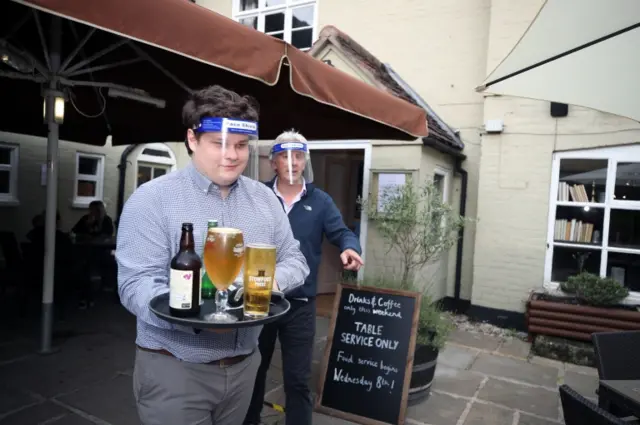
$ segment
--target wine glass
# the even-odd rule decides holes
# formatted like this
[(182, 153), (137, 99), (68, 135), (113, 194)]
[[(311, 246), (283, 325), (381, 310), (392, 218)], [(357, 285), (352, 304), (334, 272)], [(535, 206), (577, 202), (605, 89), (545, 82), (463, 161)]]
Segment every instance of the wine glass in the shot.
[(243, 234), (241, 230), (234, 228), (217, 227), (208, 229), (203, 256), (206, 272), (213, 284), (217, 290), (215, 296), (215, 312), (207, 316), (206, 319), (215, 322), (225, 323), (234, 322), (238, 320), (235, 316), (227, 313), (228, 303), (228, 288), (232, 284), (239, 273), (242, 267), (244, 259), (244, 243)]

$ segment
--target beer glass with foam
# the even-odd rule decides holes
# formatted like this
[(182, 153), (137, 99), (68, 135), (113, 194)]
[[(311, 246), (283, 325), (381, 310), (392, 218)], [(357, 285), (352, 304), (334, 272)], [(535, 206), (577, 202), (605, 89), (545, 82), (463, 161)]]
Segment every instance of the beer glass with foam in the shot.
[(208, 316), (207, 319), (216, 322), (233, 322), (238, 321), (236, 317), (227, 313), (228, 301), (228, 292), (227, 290), (239, 273), (244, 261), (245, 251), (243, 235), (241, 230), (233, 228), (217, 227), (219, 228), (209, 228), (204, 248), (203, 259), (207, 274), (217, 290), (215, 296), (216, 311)]

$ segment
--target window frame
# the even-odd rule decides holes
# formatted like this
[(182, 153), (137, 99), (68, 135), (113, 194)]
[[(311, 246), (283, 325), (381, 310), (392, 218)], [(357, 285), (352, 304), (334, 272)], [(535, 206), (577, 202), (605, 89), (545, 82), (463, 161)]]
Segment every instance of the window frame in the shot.
[(441, 166), (435, 166), (432, 178), (432, 183), (436, 175), (441, 176), (443, 180), (443, 195), (442, 200), (444, 204), (450, 204), (450, 194), (451, 174), (451, 170)]
[[(100, 154), (76, 151), (75, 159), (73, 197), (72, 206), (76, 208), (87, 208), (91, 202), (97, 200), (104, 202), (104, 179), (105, 155)], [(79, 174), (79, 162), (81, 158), (98, 159), (97, 175)], [(78, 184), (80, 180), (92, 181), (96, 182), (96, 189), (95, 196), (91, 197), (87, 196), (77, 196)]]
[(314, 14), (311, 26), (297, 28), (295, 30), (312, 29), (312, 33), (311, 46), (299, 50), (304, 51), (309, 51), (318, 36), (318, 6), (319, 0), (284, 0), (284, 4), (267, 7), (265, 5), (267, 0), (258, 0), (258, 7), (254, 9), (245, 11), (240, 11), (240, 0), (233, 0), (232, 11), (232, 16), (234, 20), (238, 22), (242, 19), (257, 16), (258, 20), (257, 25), (257, 31), (265, 33), (265, 16), (270, 14), (283, 12), (285, 15), (283, 34), (284, 41), (291, 44), (292, 35), (294, 31), (292, 27), (292, 14), (294, 9), (310, 6), (314, 7)]
[(4, 193), (0, 194), (0, 206), (15, 206), (19, 205), (18, 191), (19, 187), (18, 185), (19, 173), (19, 145), (14, 143), (0, 142), (0, 148), (2, 148), (10, 150), (10, 165), (0, 164), (0, 170), (9, 171), (9, 193), (5, 194)]
[[(607, 275), (608, 253), (615, 253), (640, 255), (640, 249), (609, 247), (609, 235), (611, 210), (627, 210), (640, 212), (640, 201), (625, 201), (613, 199), (615, 188), (617, 167), (618, 163), (633, 162), (640, 162), (640, 143), (608, 147), (554, 152), (552, 157), (551, 180), (549, 199), (548, 225), (547, 232), (543, 287), (553, 293), (564, 294), (560, 289), (560, 283), (551, 280), (553, 265), (554, 247), (568, 247), (600, 251), (601, 255), (599, 274), (602, 278)], [(605, 186), (605, 202), (589, 202), (557, 201), (560, 171), (560, 164), (562, 159), (607, 160), (607, 174)], [(565, 206), (599, 208), (604, 210), (603, 215), (602, 244), (597, 246), (575, 243), (555, 242), (554, 237), (557, 206)], [(640, 304), (640, 292), (631, 291), (622, 304)]]
[[(135, 177), (133, 180), (133, 192), (139, 187), (138, 182), (138, 174), (140, 165), (155, 168), (161, 168), (168, 169), (167, 174), (176, 170), (177, 168), (177, 162), (175, 154), (170, 147), (163, 143), (150, 143), (141, 145), (140, 153), (137, 155), (135, 163)], [(149, 155), (143, 153), (145, 149), (151, 149), (164, 151), (169, 153), (169, 158), (161, 156)]]

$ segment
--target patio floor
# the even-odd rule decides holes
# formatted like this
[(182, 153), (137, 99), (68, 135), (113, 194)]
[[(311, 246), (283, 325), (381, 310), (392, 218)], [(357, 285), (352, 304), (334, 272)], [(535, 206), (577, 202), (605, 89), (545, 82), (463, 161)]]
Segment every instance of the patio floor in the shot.
[[(112, 304), (99, 304), (93, 309), (75, 312), (61, 328), (60, 336), (55, 341), (62, 349), (55, 354), (43, 357), (35, 353), (37, 342), (37, 322), (22, 328), (5, 325), (0, 332), (0, 424), (109, 425), (139, 424), (132, 394), (131, 374), (134, 351), (135, 325), (134, 318), (119, 306)], [(513, 425), (544, 425), (562, 423), (557, 386), (566, 382), (588, 397), (594, 398), (598, 380), (594, 369), (570, 365), (539, 358), (528, 359), (529, 345), (517, 339), (502, 340), (495, 337), (456, 331), (439, 357), (434, 387), (430, 399), (420, 405), (409, 407), (407, 423), (415, 425), (474, 425), (478, 424)], [(274, 355), (273, 366), (268, 374), (267, 400), (284, 405), (281, 372), (281, 359), (278, 352)], [(318, 370), (326, 339), (328, 319), (318, 317), (313, 389), (316, 383)], [(314, 413), (314, 425), (345, 424), (349, 422)], [(284, 423), (280, 413), (265, 407), (263, 413), (266, 424)]]

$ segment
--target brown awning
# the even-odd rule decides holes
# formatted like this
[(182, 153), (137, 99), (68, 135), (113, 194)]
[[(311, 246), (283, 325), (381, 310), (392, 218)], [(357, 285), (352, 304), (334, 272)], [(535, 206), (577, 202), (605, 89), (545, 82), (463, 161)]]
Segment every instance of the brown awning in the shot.
[[(28, 51), (45, 65), (38, 25), (48, 43), (50, 16), (44, 13), (35, 14), (27, 6), (69, 19), (63, 22), (62, 63), (87, 36), (87, 41), (71, 63), (59, 73), (68, 86), (73, 103), (67, 102), (65, 122), (60, 131), (60, 138), (101, 145), (108, 133), (112, 135), (114, 144), (142, 143), (182, 139), (185, 134), (180, 122), (180, 110), (188, 90), (212, 84), (219, 84), (243, 94), (253, 95), (261, 104), (260, 135), (263, 139), (273, 138), (283, 130), (294, 127), (311, 139), (387, 139), (410, 140), (427, 135), (425, 110), (358, 80), (315, 59), (280, 40), (263, 34), (186, 0), (23, 0), (0, 5), (0, 35), (13, 46)], [(0, 78), (0, 92), (9, 95), (14, 103), (13, 114), (0, 114), (0, 129), (46, 136), (46, 127), (42, 122), (41, 86), (32, 81)], [(106, 90), (82, 86), (78, 81), (116, 84), (143, 90), (151, 96), (165, 100), (167, 105), (162, 109), (127, 99), (108, 97)], [(74, 65), (117, 44), (121, 45), (85, 65), (73, 70)], [(87, 120), (87, 116), (100, 115), (92, 121)], [(100, 30), (89, 36), (94, 27)], [(77, 74), (88, 67), (90, 72)]]

